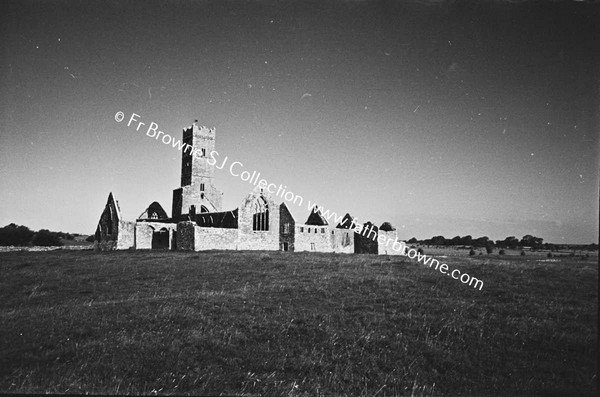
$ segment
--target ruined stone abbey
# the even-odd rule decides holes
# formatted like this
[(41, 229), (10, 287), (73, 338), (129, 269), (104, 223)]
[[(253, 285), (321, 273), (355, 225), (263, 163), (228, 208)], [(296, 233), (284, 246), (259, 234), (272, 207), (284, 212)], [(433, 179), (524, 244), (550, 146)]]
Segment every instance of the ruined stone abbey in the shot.
[(330, 227), (326, 219), (315, 209), (310, 213), (305, 223), (296, 223), (285, 203), (277, 204), (270, 193), (259, 186), (246, 196), (239, 207), (228, 211), (222, 211), (222, 193), (214, 184), (214, 166), (208, 160), (208, 156), (215, 148), (215, 129), (199, 126), (196, 121), (193, 125), (183, 130), (183, 142), (196, 151), (182, 150), (181, 187), (174, 190), (170, 218), (159, 202), (154, 202), (134, 221), (127, 221), (122, 218), (118, 203), (110, 192), (96, 229), (94, 247), (100, 250), (149, 249), (194, 250), (268, 250), (352, 253), (397, 254), (385, 241), (397, 239), (396, 231), (387, 221), (378, 228), (369, 222), (362, 227), (369, 232), (360, 234), (354, 230), (353, 219), (348, 213), (336, 227)]

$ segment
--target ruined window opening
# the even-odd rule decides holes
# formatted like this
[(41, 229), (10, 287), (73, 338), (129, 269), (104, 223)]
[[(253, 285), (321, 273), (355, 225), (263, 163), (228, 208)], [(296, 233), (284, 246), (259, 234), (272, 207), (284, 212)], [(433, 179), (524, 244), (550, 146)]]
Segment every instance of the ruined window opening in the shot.
[(325, 229), (321, 229), (322, 234), (326, 233), (325, 232)]
[(316, 250), (315, 243), (311, 243), (311, 250), (314, 251)]
[(303, 233), (304, 232), (304, 228), (302, 227), (300, 227), (300, 232)]
[(209, 211), (203, 204), (201, 207), (201, 213), (204, 213), (209, 212)]
[(311, 228), (308, 228), (308, 233), (311, 233)]
[(206, 157), (206, 149), (204, 148), (201, 149), (202, 157)]
[(264, 197), (260, 196), (260, 197), (256, 199), (254, 203), (253, 226), (254, 231), (269, 231), (269, 214), (268, 205)]
[(200, 185), (200, 191), (204, 192), (205, 190), (205, 185), (206, 184), (202, 183)]
[(285, 234), (289, 234), (290, 230), (290, 223), (285, 223), (283, 226), (283, 233)]

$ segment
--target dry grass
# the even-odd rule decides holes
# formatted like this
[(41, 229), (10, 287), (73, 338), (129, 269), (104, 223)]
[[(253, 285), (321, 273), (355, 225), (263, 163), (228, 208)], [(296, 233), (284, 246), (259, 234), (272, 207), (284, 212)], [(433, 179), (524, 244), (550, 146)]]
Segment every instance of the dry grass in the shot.
[(292, 395), (558, 395), (595, 395), (597, 379), (597, 263), (571, 257), (548, 263), (532, 257), (448, 257), (447, 263), (485, 281), (483, 291), (475, 290), (430, 269), (401, 258), (375, 256), (269, 252), (117, 252), (103, 253), (61, 251), (44, 253), (0, 253), (2, 276), (0, 283), (0, 392), (37, 393)]

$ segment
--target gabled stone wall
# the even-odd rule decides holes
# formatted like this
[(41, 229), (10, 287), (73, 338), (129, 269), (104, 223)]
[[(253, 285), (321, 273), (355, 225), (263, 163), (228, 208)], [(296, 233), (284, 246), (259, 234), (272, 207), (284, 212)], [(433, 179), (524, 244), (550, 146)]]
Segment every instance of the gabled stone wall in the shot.
[(295, 221), (284, 202), (279, 206), (280, 212), (280, 219), (279, 242), (281, 251), (286, 251), (285, 247), (287, 244), (287, 251), (293, 252), (295, 249)]
[[(238, 249), (243, 250), (279, 250), (279, 238), (280, 216), (279, 208), (274, 202), (271, 196), (266, 191), (262, 192), (260, 188), (255, 188), (244, 200), (239, 209), (238, 229), (239, 233), (238, 238)], [(268, 230), (253, 230), (254, 221), (253, 216), (255, 214), (256, 200), (264, 200), (268, 209)]]

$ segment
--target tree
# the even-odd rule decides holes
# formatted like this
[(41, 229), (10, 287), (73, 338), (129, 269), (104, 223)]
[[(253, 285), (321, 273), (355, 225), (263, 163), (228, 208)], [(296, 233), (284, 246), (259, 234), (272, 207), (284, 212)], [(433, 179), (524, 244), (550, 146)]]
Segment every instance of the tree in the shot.
[(472, 248), (469, 252), (470, 257), (471, 256), (474, 256), (475, 254), (475, 252)]
[(504, 248), (517, 249), (519, 245), (519, 240), (514, 236), (509, 236), (504, 239), (498, 246)]
[(478, 247), (485, 247), (490, 242), (488, 237), (486, 236), (482, 236), (484, 237), (480, 237), (473, 241), (473, 245), (477, 246)]
[(522, 246), (527, 246), (532, 248), (533, 249), (540, 249), (543, 244), (543, 239), (530, 235), (524, 235), (520, 242), (521, 247)]
[(414, 243), (418, 243), (418, 240), (414, 237), (413, 237), (407, 241), (407, 243), (414, 244)]
[(432, 236), (431, 243), (433, 245), (445, 245), (446, 243), (446, 239), (442, 236), (434, 236), (433, 238)]
[(5, 246), (24, 246), (29, 244), (34, 234), (35, 233), (25, 226), (20, 226), (12, 223), (0, 229), (0, 245)]
[(461, 240), (460, 236), (456, 236), (454, 237), (450, 240), (450, 244), (453, 245), (460, 245), (460, 240)]
[(471, 245), (472, 243), (472, 236), (468, 235), (467, 236), (461, 237), (460, 240), (460, 245)]
[(389, 232), (387, 231), (391, 231), (395, 230), (395, 229), (391, 224), (390, 222), (385, 222), (380, 226), (379, 230)]
[(50, 231), (46, 229), (42, 229), (35, 233), (32, 241), (33, 245), (40, 246), (62, 246), (63, 244), (60, 239), (57, 233)]

